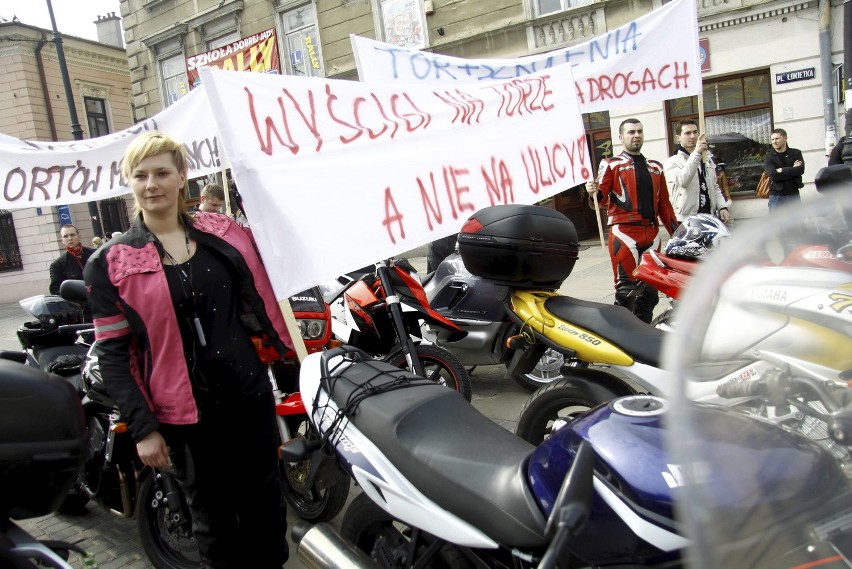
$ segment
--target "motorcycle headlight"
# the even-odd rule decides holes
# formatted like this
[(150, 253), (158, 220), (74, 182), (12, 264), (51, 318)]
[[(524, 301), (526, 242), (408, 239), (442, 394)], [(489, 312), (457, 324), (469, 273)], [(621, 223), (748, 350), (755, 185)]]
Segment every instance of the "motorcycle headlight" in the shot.
[(298, 322), (299, 329), (301, 336), (305, 339), (315, 339), (322, 338), (325, 333), (325, 328), (326, 324), (324, 320), (318, 319), (300, 319)]

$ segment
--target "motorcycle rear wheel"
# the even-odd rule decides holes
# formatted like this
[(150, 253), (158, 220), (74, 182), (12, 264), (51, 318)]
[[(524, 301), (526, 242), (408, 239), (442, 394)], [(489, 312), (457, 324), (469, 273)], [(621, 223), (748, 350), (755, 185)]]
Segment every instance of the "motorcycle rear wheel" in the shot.
[[(435, 538), (424, 532), (420, 534), (420, 542), (415, 552), (416, 560), (406, 559), (411, 549), (412, 528), (397, 520), (372, 501), (367, 495), (362, 493), (354, 499), (345, 513), (341, 526), (341, 535), (363, 551), (383, 569), (395, 569), (412, 566), (415, 561), (420, 562), (419, 556)], [(431, 560), (422, 567), (434, 569), (467, 569), (474, 566), (457, 547), (451, 544), (444, 544)]]
[(535, 368), (528, 373), (522, 374), (513, 374), (512, 379), (522, 387), (530, 391), (534, 391), (545, 385), (561, 380), (563, 377), (561, 369), (565, 362), (564, 356), (558, 352), (552, 349), (547, 349), (540, 359), (536, 364)]
[[(151, 563), (158, 569), (199, 569), (201, 562), (197, 546), (191, 535), (191, 531), (184, 531), (170, 520), (168, 507), (156, 498), (159, 488), (154, 475), (148, 473), (140, 486), (136, 516), (137, 527), (143, 548)], [(189, 528), (191, 523), (187, 517), (191, 514), (187, 511), (183, 513), (187, 518), (183, 523), (185, 528)], [(157, 508), (153, 505), (156, 499), (158, 503)]]
[(583, 414), (604, 401), (597, 401), (566, 379), (539, 388), (525, 403), (521, 410), (515, 431), (516, 435), (530, 443), (537, 446), (549, 437), (564, 424)]
[[(316, 475), (324, 480), (317, 480), (308, 488), (305, 483), (311, 468), (311, 458), (297, 463), (279, 462), (283, 481), (284, 496), (288, 503), (302, 519), (315, 523), (331, 520), (342, 510), (348, 497), (351, 479), (335, 460), (321, 466), (322, 471)], [(308, 440), (317, 439), (316, 431), (306, 416), (288, 419), (291, 436), (300, 434)]]
[[(417, 344), (416, 352), (423, 366), (426, 378), (430, 380), (453, 389), (470, 401), (472, 396), (472, 389), (470, 377), (463, 365), (457, 358), (445, 349), (432, 345)], [(402, 369), (409, 369), (403, 351), (395, 351), (384, 360), (388, 363)]]

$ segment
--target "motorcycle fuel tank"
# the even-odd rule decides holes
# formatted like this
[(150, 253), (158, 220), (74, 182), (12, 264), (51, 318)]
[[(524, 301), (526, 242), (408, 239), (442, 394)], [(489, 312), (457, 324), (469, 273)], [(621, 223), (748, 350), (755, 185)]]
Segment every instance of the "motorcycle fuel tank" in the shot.
[[(545, 515), (549, 515), (580, 440), (590, 442), (596, 454), (594, 511), (616, 510), (617, 516), (592, 516), (576, 542), (580, 557), (621, 559), (631, 549), (611, 539), (625, 530), (612, 525), (599, 526), (595, 519), (619, 519), (638, 536), (661, 535), (647, 530), (652, 525), (672, 535), (649, 541), (654, 546), (643, 553), (649, 556), (662, 553), (677, 545), (677, 523), (674, 516), (674, 499), (687, 480), (682, 468), (673, 462), (665, 448), (666, 401), (655, 396), (639, 395), (617, 399), (601, 406), (557, 431), (531, 454), (528, 473), (530, 483)], [(695, 474), (728, 514), (731, 535), (758, 535), (763, 529), (760, 521), (809, 509), (846, 489), (845, 475), (834, 460), (809, 440), (753, 418), (719, 407), (695, 405), (705, 439), (699, 443), (706, 461), (716, 465), (710, 478)], [(643, 551), (632, 544), (634, 553)]]

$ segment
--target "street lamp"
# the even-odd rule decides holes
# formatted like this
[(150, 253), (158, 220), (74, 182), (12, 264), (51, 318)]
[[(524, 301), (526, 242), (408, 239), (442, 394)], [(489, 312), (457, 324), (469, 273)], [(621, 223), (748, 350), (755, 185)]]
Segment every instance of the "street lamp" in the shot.
[[(83, 132), (79, 120), (74, 102), (72, 89), (63, 48), (62, 39), (61, 35), (58, 30), (52, 7), (51, 0), (46, 0), (48, 10), (52, 26), (53, 34), (53, 42), (55, 46), (69, 112), (71, 124), (71, 130), (74, 140), (83, 140)], [(88, 206), (93, 228), (93, 233), (97, 236), (103, 237), (103, 231), (98, 213), (97, 203), (94, 201), (89, 201)]]

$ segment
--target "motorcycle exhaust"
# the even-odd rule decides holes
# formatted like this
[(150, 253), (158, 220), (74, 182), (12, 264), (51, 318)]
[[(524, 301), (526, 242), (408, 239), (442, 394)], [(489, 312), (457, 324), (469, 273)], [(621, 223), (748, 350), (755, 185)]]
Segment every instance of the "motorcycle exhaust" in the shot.
[(292, 527), (291, 538), (296, 546), (299, 559), (308, 567), (312, 569), (323, 569), (331, 567), (344, 567), (358, 569), (377, 569), (377, 565), (362, 552), (347, 541), (330, 525), (326, 523), (311, 524), (304, 521), (299, 521)]

